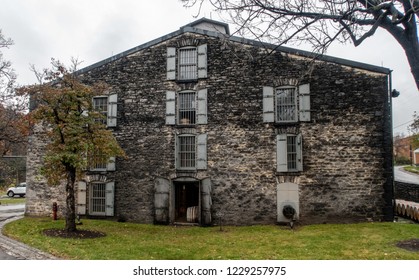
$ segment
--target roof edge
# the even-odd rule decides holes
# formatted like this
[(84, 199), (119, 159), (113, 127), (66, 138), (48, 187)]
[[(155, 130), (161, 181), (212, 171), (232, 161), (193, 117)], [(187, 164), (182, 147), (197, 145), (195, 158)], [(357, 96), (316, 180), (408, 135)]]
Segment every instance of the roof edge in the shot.
[(393, 71), (391, 69), (384, 67), (356, 61), (317, 53), (298, 49), (259, 41), (244, 38), (240, 37), (230, 37), (230, 40), (237, 42), (276, 50), (278, 51), (305, 57), (317, 60), (322, 61), (340, 64), (346, 66), (362, 69), (385, 74), (389, 74)]
[(340, 64), (346, 66), (384, 74), (389, 74), (393, 71), (388, 68), (365, 63), (327, 55), (324, 55), (312, 52), (274, 44), (228, 35), (213, 31), (196, 28), (194, 25), (204, 22), (214, 23), (215, 24), (224, 26), (229, 33), (228, 25), (227, 24), (203, 18), (183, 26), (178, 30), (143, 44), (137, 46), (103, 60), (100, 61), (83, 68), (75, 72), (75, 74), (82, 74), (90, 71), (103, 65), (117, 60), (139, 51), (158, 44), (183, 34), (188, 33), (193, 33), (215, 38), (224, 38), (237, 43), (241, 43), (258, 47), (261, 47), (295, 55), (332, 63)]

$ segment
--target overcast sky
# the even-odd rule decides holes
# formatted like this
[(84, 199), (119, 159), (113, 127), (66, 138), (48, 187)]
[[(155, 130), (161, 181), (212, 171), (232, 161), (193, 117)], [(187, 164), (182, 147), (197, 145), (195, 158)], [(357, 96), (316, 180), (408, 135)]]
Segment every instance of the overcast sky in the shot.
[[(61, 60), (68, 65), (71, 57), (76, 57), (85, 62), (80, 67), (84, 67), (177, 30), (182, 26), (194, 21), (197, 9), (185, 9), (178, 0), (73, 0), (69, 1), (59, 0), (0, 0), (0, 28), (5, 36), (12, 38), (15, 44), (9, 50), (3, 50), (5, 58), (11, 61), (18, 75), (19, 84), (28, 84), (37, 81), (29, 68), (32, 63), (39, 69), (48, 67), (51, 57)], [(329, 49), (328, 55), (335, 56), (385, 67), (392, 69), (393, 87), (401, 92), (400, 96), (393, 100), (393, 125), (395, 134), (403, 132), (408, 135), (407, 127), (412, 121), (414, 111), (419, 111), (419, 94), (415, 86), (404, 52), (390, 35), (383, 31), (379, 31), (375, 36), (366, 41), (360, 46), (356, 48), (349, 44), (344, 45), (338, 44)], [(218, 14), (206, 8), (200, 16), (220, 20)], [(230, 30), (234, 33), (234, 26), (230, 26)]]

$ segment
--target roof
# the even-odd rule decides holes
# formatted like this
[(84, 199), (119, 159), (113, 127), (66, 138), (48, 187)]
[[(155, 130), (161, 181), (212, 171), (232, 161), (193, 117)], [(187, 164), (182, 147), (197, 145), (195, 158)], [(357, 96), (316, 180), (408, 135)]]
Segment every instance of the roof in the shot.
[(210, 30), (222, 33), (230, 36), (230, 32), (228, 24), (206, 18), (204, 17), (186, 25), (180, 28), (180, 30), (181, 30), (186, 27), (190, 27), (199, 29)]
[(182, 27), (178, 30), (138, 46), (93, 64), (77, 71), (78, 74), (85, 73), (93, 69), (127, 56), (144, 49), (148, 48), (186, 33), (194, 33), (216, 38), (224, 37), (229, 39), (230, 41), (269, 49), (274, 49), (281, 52), (314, 59), (321, 61), (329, 62), (351, 67), (370, 71), (385, 74), (390, 74), (392, 70), (388, 68), (382, 67), (360, 62), (326, 55), (322, 55), (315, 53), (298, 49), (266, 43), (260, 41), (252, 40), (234, 36), (230, 36), (229, 25), (224, 23), (205, 18), (202, 18)]

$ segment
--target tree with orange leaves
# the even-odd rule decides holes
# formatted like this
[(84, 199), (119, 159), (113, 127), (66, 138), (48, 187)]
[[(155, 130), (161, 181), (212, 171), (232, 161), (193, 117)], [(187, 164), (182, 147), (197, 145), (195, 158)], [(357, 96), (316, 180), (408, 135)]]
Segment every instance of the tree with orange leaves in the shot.
[(66, 195), (66, 218), (65, 229), (68, 233), (77, 231), (76, 224), (75, 199), (75, 182), (83, 178), (84, 171), (88, 169), (89, 155), (99, 155), (103, 161), (113, 157), (125, 155), (111, 132), (101, 119), (105, 117), (101, 113), (94, 110), (92, 102), (94, 96), (101, 96), (109, 94), (109, 88), (103, 83), (88, 85), (82, 83), (72, 69), (70, 70), (58, 61), (53, 59), (51, 69), (47, 69), (42, 72), (36, 72), (40, 84), (22, 87), (18, 89), (20, 95), (29, 96), (35, 107), (29, 114), (34, 124), (43, 126), (50, 141), (47, 147), (41, 174), (45, 176), (51, 186), (65, 185)]

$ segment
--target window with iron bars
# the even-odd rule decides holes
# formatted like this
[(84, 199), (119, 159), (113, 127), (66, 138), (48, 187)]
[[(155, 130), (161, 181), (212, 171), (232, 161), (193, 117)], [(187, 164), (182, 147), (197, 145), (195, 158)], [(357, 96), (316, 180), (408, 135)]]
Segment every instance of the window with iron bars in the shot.
[(92, 215), (105, 215), (106, 211), (106, 183), (91, 183), (90, 190), (90, 212), (88, 212)]
[(276, 89), (276, 122), (297, 122), (297, 102), (296, 91), (294, 87), (281, 87)]
[(105, 170), (107, 169), (108, 159), (102, 156), (101, 154), (97, 153), (91, 153), (93, 154), (89, 155), (89, 170), (93, 171), (98, 170)]
[(107, 123), (108, 105), (108, 98), (106, 97), (94, 97), (93, 100), (93, 109), (98, 112), (102, 114), (105, 117), (95, 120), (98, 122), (102, 123), (106, 125)]
[(196, 140), (194, 135), (181, 135), (179, 136), (178, 137), (178, 166), (176, 166), (180, 169), (195, 169), (196, 167)]
[(181, 125), (191, 125), (196, 123), (196, 93), (194, 92), (181, 92), (178, 96), (178, 123)]
[(287, 162), (288, 170), (291, 171), (295, 171), (298, 169), (297, 166), (298, 155), (297, 152), (297, 136), (293, 135), (288, 135), (287, 138)]
[(197, 79), (197, 62), (198, 64), (197, 57), (197, 48), (195, 47), (186, 47), (188, 48), (183, 48), (179, 49), (178, 63), (179, 67), (179, 74), (178, 79), (181, 80), (192, 80)]

